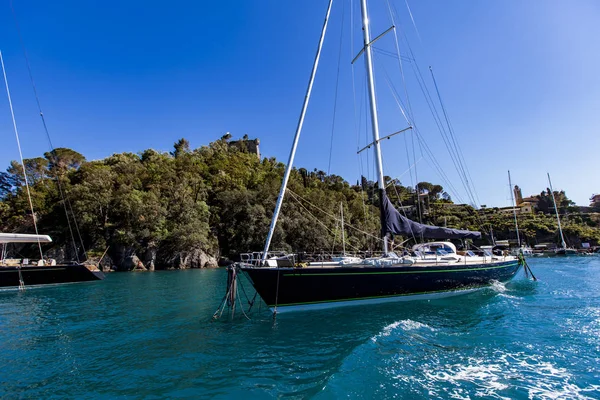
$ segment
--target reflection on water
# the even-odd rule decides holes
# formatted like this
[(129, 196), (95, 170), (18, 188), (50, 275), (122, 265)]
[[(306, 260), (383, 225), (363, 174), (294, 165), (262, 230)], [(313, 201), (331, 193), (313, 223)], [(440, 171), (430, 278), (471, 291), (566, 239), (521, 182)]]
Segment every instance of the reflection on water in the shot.
[(473, 397), (540, 398), (548, 397), (573, 398), (598, 398), (600, 377), (600, 259), (590, 257), (567, 265), (558, 260), (532, 260), (530, 264), (541, 281), (533, 282), (522, 279), (465, 295), (440, 300), (350, 307), (321, 311), (281, 314), (275, 322), (266, 308), (252, 310), (250, 322), (242, 314), (212, 322), (211, 317), (224, 293), (225, 271), (221, 270), (110, 274), (104, 282), (61, 286), (0, 294), (0, 397), (69, 397), (196, 398), (200, 397), (227, 398), (338, 398), (342, 397), (385, 398)]

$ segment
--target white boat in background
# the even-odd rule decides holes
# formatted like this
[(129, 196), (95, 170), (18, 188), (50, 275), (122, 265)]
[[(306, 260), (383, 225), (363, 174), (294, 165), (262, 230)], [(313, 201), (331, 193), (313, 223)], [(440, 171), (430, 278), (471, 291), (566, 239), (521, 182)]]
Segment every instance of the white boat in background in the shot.
[[(32, 286), (100, 280), (104, 279), (104, 275), (96, 266), (83, 264), (78, 262), (59, 264), (53, 259), (44, 257), (41, 243), (48, 243), (53, 242), (48, 235), (39, 235), (36, 219), (24, 162), (8, 82), (7, 76), (1, 51), (0, 54), (0, 64), (2, 68), (5, 86), (18, 148), (24, 181), (34, 227), (36, 234), (0, 233), (0, 242), (2, 249), (0, 260), (0, 287), (13, 287), (22, 290), (27, 286)], [(26, 258), (9, 258), (9, 244), (21, 245), (29, 243), (36, 243), (39, 250), (39, 259), (33, 260)], [(40, 116), (44, 117), (40, 109)]]
[(534, 255), (533, 249), (531, 247), (524, 245), (522, 245), (522, 246), (514, 248), (511, 249), (511, 255), (516, 256), (520, 255), (521, 254), (526, 257), (530, 257)]
[(0, 244), (15, 243), (49, 243), (53, 240), (47, 235), (24, 234), (6, 233), (0, 233)]
[(0, 287), (4, 288), (8, 288), (12, 287), (22, 289), (28, 286), (32, 286), (102, 280), (105, 276), (97, 267), (90, 265), (86, 265), (79, 263), (68, 263), (58, 264), (55, 259), (45, 258), (41, 258), (37, 260), (33, 260), (26, 258), (9, 258), (8, 244), (47, 243), (53, 242), (48, 235), (0, 233), (0, 243), (2, 246), (2, 251), (0, 259)]
[(578, 253), (576, 249), (571, 248), (567, 246), (563, 233), (561, 225), (560, 217), (558, 211), (553, 189), (552, 184), (549, 173), (547, 173), (550, 190), (553, 203), (556, 215), (559, 233), (561, 241), (561, 247), (558, 247), (552, 250), (546, 255), (555, 256), (577, 255)]

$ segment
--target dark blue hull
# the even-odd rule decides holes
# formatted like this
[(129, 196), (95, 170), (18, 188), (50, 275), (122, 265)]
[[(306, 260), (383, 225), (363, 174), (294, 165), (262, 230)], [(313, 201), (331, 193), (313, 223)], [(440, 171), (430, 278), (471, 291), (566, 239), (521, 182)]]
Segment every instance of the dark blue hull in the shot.
[[(100, 280), (104, 279), (104, 274), (99, 271), (91, 271), (85, 265), (79, 264), (70, 264), (68, 265), (44, 266), (26, 266), (20, 268), (21, 275), (25, 287), (29, 286), (51, 284), (69, 283)], [(19, 267), (0, 267), (0, 287), (19, 287)]]
[(507, 282), (515, 276), (521, 266), (517, 259), (490, 264), (449, 264), (433, 266), (402, 266), (384, 267), (360, 266), (325, 268), (266, 268), (245, 266), (241, 268), (246, 274), (261, 297), (269, 307), (280, 310), (286, 308), (322, 308), (356, 303), (404, 300), (409, 298), (438, 297), (442, 295), (450, 295), (491, 285), (494, 281)]

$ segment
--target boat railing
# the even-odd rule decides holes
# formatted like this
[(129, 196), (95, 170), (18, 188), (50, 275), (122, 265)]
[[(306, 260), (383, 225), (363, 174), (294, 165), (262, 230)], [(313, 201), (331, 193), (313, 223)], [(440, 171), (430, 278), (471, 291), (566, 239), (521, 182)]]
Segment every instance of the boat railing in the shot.
[(20, 267), (35, 266), (55, 266), (57, 263), (55, 259), (47, 259), (31, 260), (28, 258), (19, 259), (15, 258), (5, 258), (0, 260), (0, 265), (8, 267), (15, 267), (22, 266)]
[(344, 258), (351, 257), (365, 259), (370, 258), (381, 257), (383, 253), (375, 252), (331, 253), (318, 252), (318, 253), (301, 252), (293, 253), (287, 253), (283, 251), (268, 251), (266, 257), (263, 257), (264, 252), (254, 252), (240, 253), (240, 262), (256, 266), (263, 266), (263, 258), (267, 261), (266, 265), (273, 266), (293, 266), (298, 263), (321, 262), (327, 262)]

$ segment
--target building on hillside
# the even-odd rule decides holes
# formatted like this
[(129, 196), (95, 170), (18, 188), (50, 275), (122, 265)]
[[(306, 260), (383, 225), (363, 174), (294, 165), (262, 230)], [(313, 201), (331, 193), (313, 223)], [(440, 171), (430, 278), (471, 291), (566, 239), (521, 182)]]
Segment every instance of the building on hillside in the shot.
[(244, 136), (241, 140), (229, 141), (228, 144), (231, 147), (235, 147), (242, 151), (245, 151), (252, 154), (256, 154), (259, 159), (261, 159), (259, 146), (260, 142), (259, 138), (255, 139), (248, 139), (248, 135), (244, 135)]
[(513, 190), (514, 192), (514, 197), (516, 205), (519, 206), (523, 201), (522, 192), (519, 186), (517, 185), (515, 185)]
[(521, 214), (529, 214), (534, 212), (534, 205), (530, 202), (524, 201), (519, 204), (519, 209)]
[(590, 199), (590, 206), (592, 206), (596, 203), (600, 203), (600, 194), (594, 194)]
[(465, 204), (444, 203), (443, 203), (437, 203), (442, 207), (448, 209), (458, 209), (463, 208), (470, 207), (469, 205)]
[(578, 213), (582, 214), (586, 214), (594, 212), (593, 211), (593, 207), (591, 206), (575, 206), (576, 209)]
[(529, 212), (535, 212), (537, 209), (537, 205), (538, 207), (539, 200), (538, 196), (533, 195), (528, 197), (522, 198), (522, 200), (521, 204), (519, 204), (520, 207), (522, 203), (529, 203), (527, 204), (531, 207), (531, 211)]
[(409, 205), (405, 206), (394, 206), (400, 213), (405, 214), (412, 214), (416, 213), (416, 206), (412, 205)]
[(513, 210), (515, 210), (518, 215), (520, 211), (520, 209), (519, 208), (515, 208), (515, 207), (510, 206), (508, 207), (501, 207), (497, 209), (499, 213), (503, 214), (504, 215), (511, 215), (513, 214)]

